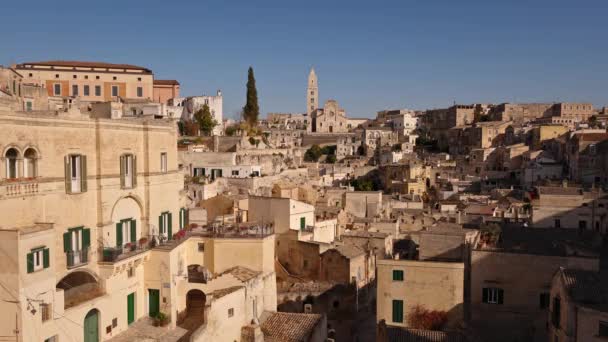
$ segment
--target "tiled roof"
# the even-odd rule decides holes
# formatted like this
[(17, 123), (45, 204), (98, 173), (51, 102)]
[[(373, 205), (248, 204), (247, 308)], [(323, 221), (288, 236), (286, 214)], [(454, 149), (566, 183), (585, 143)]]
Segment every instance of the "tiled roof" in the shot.
[(387, 330), (388, 342), (466, 342), (466, 338), (461, 334), (457, 332), (449, 332), (415, 329), (388, 327)]
[(146, 71), (151, 73), (151, 70), (147, 68), (139, 66), (127, 64), (118, 64), (101, 62), (81, 61), (54, 60), (53, 60), (48, 61), (29, 62), (18, 64), (16, 68), (24, 68), (25, 65), (57, 66), (66, 67), (79, 67), (102, 68), (129, 69), (133, 69)]
[(552, 187), (538, 187), (539, 193), (541, 196), (544, 195), (567, 195), (571, 196), (576, 195), (580, 195), (581, 193), (581, 189), (577, 187), (564, 187), (554, 186)]
[(353, 245), (340, 245), (321, 253), (324, 254), (330, 251), (334, 250), (340, 254), (348, 259), (349, 259), (365, 254), (365, 251), (361, 248), (357, 246)]
[(180, 85), (180, 83), (176, 80), (163, 80), (155, 79), (153, 82), (154, 85)]
[(281, 312), (265, 312), (261, 318), (261, 329), (264, 335), (264, 342), (308, 342), (311, 335), (315, 328), (322, 320), (323, 316), (318, 314), (289, 313)]
[(231, 287), (225, 288), (213, 291), (213, 297), (217, 299), (218, 298), (220, 298), (237, 291), (242, 288), (244, 287), (242, 286), (233, 286)]
[(245, 267), (241, 266), (235, 266), (221, 273), (224, 274), (229, 273), (233, 275), (234, 277), (243, 282), (249, 281), (250, 280), (258, 276), (262, 272), (255, 271)]
[(342, 235), (344, 236), (370, 238), (385, 238), (390, 234), (379, 232), (364, 231), (358, 230), (355, 230), (351, 231), (347, 231)]
[(570, 296), (575, 301), (584, 304), (608, 304), (608, 283), (606, 277), (601, 277), (598, 272), (582, 270), (565, 269), (561, 268), (560, 271), (564, 285)]

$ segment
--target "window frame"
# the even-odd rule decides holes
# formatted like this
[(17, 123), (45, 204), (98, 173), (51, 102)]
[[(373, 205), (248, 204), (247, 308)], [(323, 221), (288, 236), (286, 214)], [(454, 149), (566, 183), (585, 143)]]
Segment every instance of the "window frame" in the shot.
[(119, 86), (117, 85), (112, 85), (111, 88), (111, 97), (118, 97), (119, 95)]
[(62, 87), (61, 83), (53, 83), (53, 95), (56, 96), (61, 96), (62, 92)]
[(404, 270), (399, 269), (399, 270), (394, 269), (393, 271), (392, 269), (392, 281), (397, 282), (403, 282), (405, 273)]
[(161, 170), (162, 173), (168, 173), (167, 152), (161, 152), (160, 156)]

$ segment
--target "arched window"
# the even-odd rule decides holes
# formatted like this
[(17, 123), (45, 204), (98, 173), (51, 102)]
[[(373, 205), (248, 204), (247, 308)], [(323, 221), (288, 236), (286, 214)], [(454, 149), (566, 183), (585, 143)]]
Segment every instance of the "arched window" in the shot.
[(6, 177), (8, 179), (14, 179), (18, 178), (18, 169), (17, 165), (18, 165), (19, 152), (18, 150), (14, 148), (9, 148), (5, 153)]
[(33, 148), (29, 148), (25, 151), (24, 156), (24, 177), (30, 178), (34, 178), (38, 176), (37, 162), (38, 156), (37, 152)]

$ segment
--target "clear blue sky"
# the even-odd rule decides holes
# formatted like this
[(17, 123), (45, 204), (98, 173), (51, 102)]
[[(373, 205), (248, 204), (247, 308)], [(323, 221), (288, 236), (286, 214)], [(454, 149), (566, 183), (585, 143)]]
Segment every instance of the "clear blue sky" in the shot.
[(456, 101), (460, 103), (483, 102), (588, 101), (598, 106), (608, 104), (608, 1), (569, 1), (555, 0), (521, 1), (504, 0), (388, 1), (295, 1), (233, 0), (205, 1), (46, 1), (9, 1), (0, 7), (0, 64), (52, 59), (85, 60), (136, 64), (152, 68), (157, 78), (177, 79), (182, 83), (182, 95), (213, 94), (218, 88), (223, 90), (225, 117), (233, 116), (244, 104), (247, 66), (252, 65), (255, 71), (262, 115), (268, 112), (305, 112), (305, 88), (309, 68), (314, 65), (319, 79), (321, 101), (334, 97), (352, 117), (372, 117), (378, 109), (405, 107), (419, 109), (447, 106)]

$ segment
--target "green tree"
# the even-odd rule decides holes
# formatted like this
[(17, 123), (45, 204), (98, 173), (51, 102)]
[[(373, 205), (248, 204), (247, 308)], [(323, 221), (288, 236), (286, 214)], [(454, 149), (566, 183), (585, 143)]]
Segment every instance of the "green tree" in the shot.
[(255, 81), (254, 73), (252, 67), (249, 67), (248, 72), (247, 90), (246, 99), (246, 103), (243, 109), (243, 117), (246, 122), (251, 126), (256, 126), (258, 122), (259, 112), (258, 99), (256, 86)]
[(218, 125), (217, 121), (214, 118), (211, 113), (208, 105), (204, 104), (202, 108), (197, 111), (194, 115), (194, 117), (199, 126), (200, 131), (205, 135), (210, 135), (214, 128), (214, 127)]
[(322, 154), (322, 149), (317, 145), (315, 144), (309, 148), (305, 153), (304, 158), (305, 161), (310, 162), (317, 162), (320, 157), (323, 153)]

